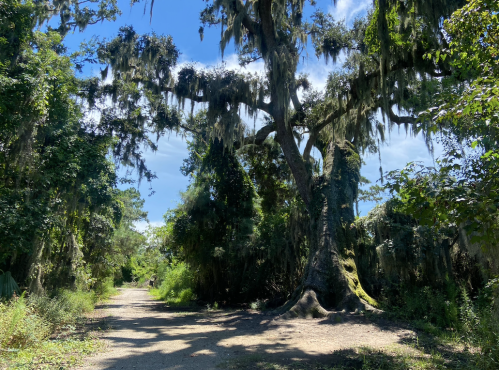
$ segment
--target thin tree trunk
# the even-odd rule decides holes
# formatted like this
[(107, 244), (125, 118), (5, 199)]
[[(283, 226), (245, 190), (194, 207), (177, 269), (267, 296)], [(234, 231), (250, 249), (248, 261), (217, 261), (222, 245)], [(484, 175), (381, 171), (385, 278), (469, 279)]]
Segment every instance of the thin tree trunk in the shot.
[(28, 275), (29, 286), (29, 290), (30, 294), (39, 295), (44, 292), (42, 281), (43, 277), (43, 259), (44, 245), (44, 241), (41, 237), (36, 237), (34, 241), (34, 248), (30, 263), (30, 267)]
[(80, 249), (74, 233), (70, 231), (67, 237), (66, 241), (67, 247), (66, 245), (67, 251), (67, 259), (69, 283), (70, 288), (74, 290), (77, 288), (77, 270), (80, 264), (83, 255)]

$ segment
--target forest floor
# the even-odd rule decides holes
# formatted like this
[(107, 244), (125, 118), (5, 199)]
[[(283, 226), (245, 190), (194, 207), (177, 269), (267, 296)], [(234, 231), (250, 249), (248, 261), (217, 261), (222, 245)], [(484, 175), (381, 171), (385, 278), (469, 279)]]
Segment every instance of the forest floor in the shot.
[(332, 319), (300, 319), (284, 320), (255, 311), (239, 310), (209, 310), (198, 307), (177, 309), (168, 307), (162, 302), (153, 300), (146, 289), (122, 289), (120, 294), (95, 311), (91, 320), (94, 326), (108, 327), (103, 334), (104, 348), (100, 353), (86, 359), (80, 369), (204, 369), (386, 369), (430, 369), (451, 368), (465, 364), (464, 352), (455, 347), (422, 340), (419, 334), (402, 324), (397, 324), (381, 318), (370, 319), (360, 315), (338, 314)]

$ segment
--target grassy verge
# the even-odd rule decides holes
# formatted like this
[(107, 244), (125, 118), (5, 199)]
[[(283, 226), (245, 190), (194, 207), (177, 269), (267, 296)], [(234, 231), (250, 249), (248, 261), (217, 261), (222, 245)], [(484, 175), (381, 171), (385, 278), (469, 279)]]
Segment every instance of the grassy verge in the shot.
[(0, 304), (0, 369), (65, 369), (78, 363), (86, 356), (98, 350), (102, 344), (86, 328), (86, 319), (85, 314), (92, 311), (96, 302), (102, 297), (106, 299), (117, 292), (113, 290), (106, 290), (103, 295), (97, 296), (94, 292), (70, 291), (59, 291), (54, 297), (43, 296), (17, 297)]
[(83, 357), (87, 356), (97, 351), (101, 345), (95, 338), (89, 337), (81, 339), (64, 339), (46, 340), (41, 342), (37, 345), (29, 348), (24, 348), (12, 351), (4, 350), (0, 356), (0, 368), (11, 369), (65, 369), (80, 363)]
[(157, 288), (153, 288), (149, 289), (149, 295), (151, 295), (153, 299), (158, 300), (162, 300), (161, 294), (159, 289)]

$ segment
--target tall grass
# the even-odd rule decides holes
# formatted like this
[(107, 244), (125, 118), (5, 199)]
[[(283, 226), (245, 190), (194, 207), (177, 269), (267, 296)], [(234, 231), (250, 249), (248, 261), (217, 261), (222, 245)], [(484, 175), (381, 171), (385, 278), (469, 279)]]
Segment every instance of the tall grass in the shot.
[(92, 292), (75, 291), (61, 290), (55, 297), (51, 298), (47, 296), (32, 296), (28, 299), (28, 303), (31, 308), (47, 322), (50, 324), (53, 331), (69, 325), (74, 325), (77, 321), (83, 317), (83, 314), (90, 312), (94, 309), (94, 304), (96, 300), (96, 295)]
[(53, 297), (43, 296), (31, 296), (25, 299), (24, 294), (19, 297), (14, 296), (11, 300), (0, 304), (0, 368), (21, 368), (25, 369), (44, 368), (45, 361), (49, 369), (54, 364), (59, 364), (63, 368), (78, 361), (78, 358), (95, 350), (97, 345), (95, 341), (88, 338), (82, 339), (57, 339), (60, 333), (73, 333), (77, 322), (83, 318), (84, 313), (93, 310), (96, 297), (94, 292), (71, 291), (63, 290)]
[(14, 349), (25, 348), (35, 346), (48, 337), (51, 332), (50, 324), (40, 315), (36, 311), (31, 305), (28, 305), (24, 296), (14, 298), (7, 304), (0, 304), (0, 347), (4, 349)]
[(74, 325), (82, 318), (83, 314), (92, 311), (94, 307), (95, 293), (78, 291), (74, 292), (65, 290), (58, 293), (58, 295), (52, 298), (45, 296), (31, 296), (26, 299), (23, 294), (19, 297), (15, 297), (8, 302), (0, 305), (0, 346), (3, 348), (24, 348), (35, 346), (45, 339), (54, 332), (66, 327)]
[[(497, 287), (493, 287), (489, 284), (479, 295), (477, 300), (472, 301), (465, 289), (462, 293), (462, 303), (460, 310), (461, 325), (460, 330), (464, 335), (462, 337), (467, 344), (480, 348), (481, 354), (477, 362), (477, 368), (482, 369), (490, 370), (499, 368), (499, 313), (497, 305), (498, 302), (494, 302), (494, 297), (497, 292)], [(491, 281), (497, 281), (497, 278)]]

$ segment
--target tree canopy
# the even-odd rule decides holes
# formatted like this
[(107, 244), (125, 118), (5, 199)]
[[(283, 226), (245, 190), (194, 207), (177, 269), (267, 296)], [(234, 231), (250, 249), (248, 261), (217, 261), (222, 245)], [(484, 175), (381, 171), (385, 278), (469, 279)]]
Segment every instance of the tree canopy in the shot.
[[(192, 279), (201, 298), (237, 302), (280, 294), (289, 301), (280, 310), (290, 315), (323, 316), (331, 309), (366, 310), (378, 305), (374, 284), (367, 278), (375, 258), (358, 239), (366, 229), (355, 223), (354, 205), (360, 199), (377, 199), (380, 188), (359, 192), (362, 153), (376, 153), (394, 125), (425, 136), (430, 151), (435, 134), (441, 136), (447, 150), (437, 169), (405, 170), (390, 175), (388, 189), (399, 194), (393, 209), (385, 205), (386, 219), (411, 214), (404, 222), (413, 227), (417, 222), (459, 233), (462, 227), (474, 241), (494, 242), (497, 207), (496, 171), (497, 79), (497, 3), (489, 0), (376, 1), (368, 14), (348, 24), (320, 10), (315, 1), (287, 0), (214, 0), (200, 13), (200, 36), (210, 27), (221, 28), (220, 48), (222, 55), (234, 44), (241, 67), (263, 60), (265, 68), (260, 75), (231, 70), (222, 65), (203, 69), (194, 64), (179, 64), (180, 51), (170, 36), (137, 33), (132, 26), (122, 27), (114, 39), (93, 39), (69, 56), (64, 45), (65, 34), (120, 15), (115, 1), (90, 1), (87, 6), (73, 0), (52, 2), (9, 0), (0, 2), (0, 178), (0, 267), (35, 293), (62, 284), (73, 287), (83, 282), (89, 286), (140, 264), (130, 256), (140, 250), (142, 262), (162, 253), (164, 261), (180, 261), (196, 273)], [(138, 191), (118, 189), (117, 166), (136, 168), (139, 179), (154, 180), (155, 174), (146, 166), (143, 150), (157, 150), (157, 139), (172, 132), (188, 137), (190, 154), (180, 171), (192, 179), (180, 205), (168, 214), (165, 227), (148, 239), (134, 229), (134, 223), (146, 219)], [(342, 69), (330, 74), (322, 92), (315, 89), (306, 75), (298, 73), (300, 62), (310, 48), (326, 63), (342, 63)], [(77, 72), (90, 63), (102, 66), (100, 77), (79, 78)], [(258, 129), (245, 122), (246, 118), (262, 120)], [(59, 21), (40, 28), (52, 16)], [(158, 247), (155, 253), (145, 247), (149, 243)], [(375, 232), (373, 240), (384, 240)]]

